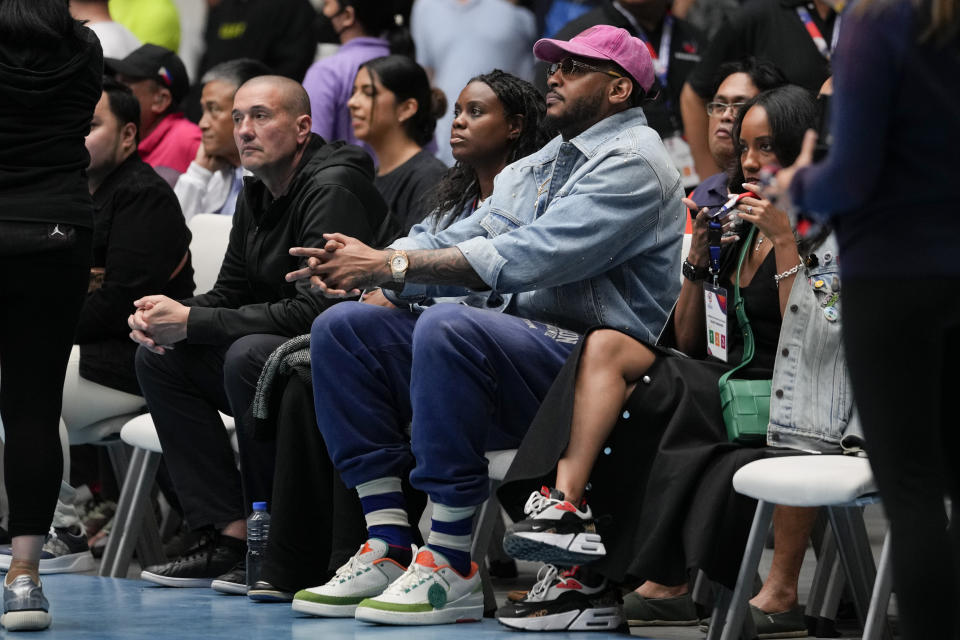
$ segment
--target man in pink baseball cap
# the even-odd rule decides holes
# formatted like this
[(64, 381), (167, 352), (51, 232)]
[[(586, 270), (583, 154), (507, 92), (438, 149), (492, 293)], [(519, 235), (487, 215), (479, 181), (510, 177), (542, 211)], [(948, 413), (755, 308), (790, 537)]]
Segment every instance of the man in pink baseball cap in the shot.
[[(353, 290), (380, 286), (396, 310), (347, 300), (315, 318), (310, 339), (314, 398), (325, 414), (317, 423), (333, 462), (345, 484), (358, 491), (370, 539), (337, 575), (366, 576), (360, 580), (336, 578), (294, 596), (294, 609), (319, 616), (346, 617), (383, 624), (447, 624), (481, 619), (485, 608), (479, 570), (470, 553), (475, 543), (471, 534), (474, 515), (490, 494), (486, 451), (519, 447), (549, 388), (586, 330), (601, 323), (654, 343), (681, 289), (678, 275), (685, 217), (681, 180), (657, 132), (649, 127), (639, 103), (653, 82), (652, 62), (644, 44), (621, 29), (599, 26), (568, 41), (540, 40), (534, 52), (551, 63), (546, 113), (559, 134), (536, 152), (512, 162), (498, 174), (493, 192), (468, 216), (437, 232), (420, 230), (380, 251), (344, 234), (328, 235), (325, 246), (292, 248), (291, 254), (309, 258), (305, 267), (287, 275), (288, 280), (307, 280), (328, 297), (352, 295)], [(500, 623), (517, 628), (615, 630), (624, 622), (618, 588), (601, 577), (589, 578), (575, 571), (547, 573), (524, 601), (499, 612)], [(400, 485), (402, 476), (432, 499), (434, 510), (426, 546), (411, 556), (412, 531)], [(591, 512), (566, 503), (574, 527), (593, 527)], [(483, 117), (481, 105), (471, 103), (457, 118)], [(511, 130), (534, 125), (520, 117), (511, 117)], [(572, 602), (559, 596), (576, 592), (582, 597)], [(538, 530), (550, 530), (548, 519), (539, 520)]]
[(536, 57), (548, 63), (548, 90), (546, 97), (548, 123), (554, 127), (567, 139), (574, 137), (608, 116), (628, 108), (639, 106), (654, 82), (654, 66), (648, 49), (641, 39), (632, 36), (624, 29), (606, 25), (597, 25), (582, 32), (570, 40), (541, 39), (535, 43), (533, 51)]

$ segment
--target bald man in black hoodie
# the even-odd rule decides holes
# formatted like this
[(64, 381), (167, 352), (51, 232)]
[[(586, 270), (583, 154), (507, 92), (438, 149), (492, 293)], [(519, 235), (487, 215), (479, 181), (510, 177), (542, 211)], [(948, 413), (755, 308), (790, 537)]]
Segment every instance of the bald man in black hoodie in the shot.
[(229, 441), (217, 411), (233, 415), (239, 424), (248, 412), (263, 362), (285, 339), (308, 332), (312, 320), (331, 303), (307, 283), (287, 283), (283, 275), (301, 266), (287, 251), (293, 246), (323, 246), (322, 233), (348, 229), (374, 242), (388, 210), (372, 183), (374, 166), (365, 151), (341, 142), (328, 143), (311, 132), (310, 103), (300, 84), (280, 76), (262, 76), (245, 83), (237, 92), (233, 106), (234, 134), (243, 167), (252, 172), (239, 196), (228, 248), (215, 287), (209, 292), (178, 302), (164, 296), (148, 296), (135, 302), (136, 311), (130, 318), (131, 337), (142, 345), (137, 354), (137, 374), (161, 441), (172, 479), (190, 528), (207, 530), (199, 548), (170, 564), (146, 568), (141, 577), (159, 584), (186, 587), (208, 586), (216, 577), (245, 591), (245, 518), (252, 502), (270, 500), (275, 452), (272, 444), (252, 440), (249, 429), (238, 428), (241, 460), (248, 482), (242, 489)]

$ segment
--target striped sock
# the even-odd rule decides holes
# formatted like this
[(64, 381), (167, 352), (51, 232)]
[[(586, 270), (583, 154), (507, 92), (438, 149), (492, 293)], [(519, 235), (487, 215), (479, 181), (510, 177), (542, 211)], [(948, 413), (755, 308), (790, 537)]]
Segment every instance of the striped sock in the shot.
[(356, 489), (360, 498), (369, 536), (383, 540), (392, 547), (398, 547), (398, 551), (405, 550), (409, 555), (412, 542), (412, 536), (399, 477), (384, 477), (357, 485)]
[(471, 558), (470, 554), (472, 538), (473, 517), (477, 507), (451, 507), (439, 504), (435, 504), (433, 508), (430, 533), (427, 541), (427, 546), (443, 554), (454, 569), (465, 576), (471, 572)]

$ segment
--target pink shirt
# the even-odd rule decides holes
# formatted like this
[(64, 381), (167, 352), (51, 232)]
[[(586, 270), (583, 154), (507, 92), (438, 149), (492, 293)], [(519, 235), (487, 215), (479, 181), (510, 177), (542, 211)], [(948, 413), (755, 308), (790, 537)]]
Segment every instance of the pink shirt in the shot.
[(185, 172), (194, 158), (201, 140), (201, 131), (197, 125), (187, 120), (182, 113), (174, 113), (166, 116), (162, 119), (146, 138), (142, 139), (138, 147), (141, 158), (154, 168), (167, 167), (172, 169), (181, 174)]

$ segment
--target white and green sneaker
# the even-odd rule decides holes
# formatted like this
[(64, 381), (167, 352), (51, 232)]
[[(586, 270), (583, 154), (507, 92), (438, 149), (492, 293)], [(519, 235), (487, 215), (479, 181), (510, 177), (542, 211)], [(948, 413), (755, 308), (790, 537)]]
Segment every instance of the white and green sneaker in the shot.
[(442, 554), (429, 548), (422, 548), (404, 574), (392, 583), (380, 595), (363, 600), (357, 607), (355, 616), (357, 620), (384, 624), (407, 625), (445, 624), (459, 622), (481, 621), (483, 613), (483, 596), (480, 576), (476, 563), (471, 563), (471, 573), (465, 577), (452, 568)]
[(388, 556), (389, 546), (385, 541), (371, 537), (350, 560), (338, 569), (333, 577), (324, 585), (301, 590), (296, 593), (292, 602), (292, 610), (314, 616), (331, 617), (353, 617), (357, 605), (366, 598), (379, 595), (395, 580), (404, 574), (406, 568)]

